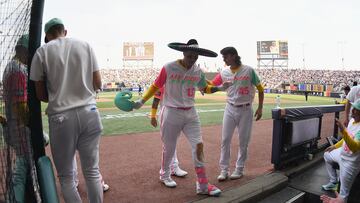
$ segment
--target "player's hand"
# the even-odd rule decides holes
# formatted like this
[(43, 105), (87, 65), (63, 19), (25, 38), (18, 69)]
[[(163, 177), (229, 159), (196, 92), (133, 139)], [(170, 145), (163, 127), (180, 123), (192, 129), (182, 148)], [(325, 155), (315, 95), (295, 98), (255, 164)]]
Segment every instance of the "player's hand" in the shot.
[(325, 152), (330, 152), (334, 150), (335, 149), (336, 149), (334, 145), (330, 146), (325, 149)]
[(339, 195), (337, 191), (335, 191), (336, 198), (333, 198), (326, 195), (321, 195), (320, 198), (321, 199), (323, 203), (343, 203), (345, 202)]
[(142, 107), (144, 105), (145, 101), (142, 99), (138, 99), (140, 100), (136, 100), (133, 105), (134, 110), (135, 109), (138, 109)]
[(345, 119), (343, 123), (344, 126), (348, 126), (349, 120), (350, 119), (346, 118)]
[(336, 118), (335, 121), (337, 126), (339, 127), (340, 131), (344, 131), (345, 127), (345, 126), (342, 122), (338, 121), (340, 120)]
[(157, 119), (154, 117), (152, 117), (151, 120), (151, 124), (153, 127), (157, 127), (158, 123), (157, 124)]
[(262, 108), (258, 108), (255, 113), (254, 116), (255, 118), (256, 116), (256, 121), (260, 120), (262, 116)]
[(221, 91), (226, 91), (229, 87), (233, 85), (233, 82), (229, 81), (227, 81), (222, 84), (223, 85), (218, 86), (218, 89)]

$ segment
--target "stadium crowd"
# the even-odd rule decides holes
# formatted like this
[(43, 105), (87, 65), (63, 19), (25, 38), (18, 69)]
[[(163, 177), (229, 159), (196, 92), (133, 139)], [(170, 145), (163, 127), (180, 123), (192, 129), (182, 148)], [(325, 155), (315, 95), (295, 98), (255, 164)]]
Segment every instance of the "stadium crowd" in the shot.
[(100, 71), (102, 76), (103, 84), (106, 86), (107, 83), (111, 83), (114, 82), (119, 83), (123, 83), (125, 87), (136, 87), (141, 86), (142, 88), (147, 87), (155, 80), (160, 70), (161, 69), (151, 68), (125, 69), (121, 68), (119, 69), (103, 69)]
[(334, 92), (338, 92), (346, 85), (352, 85), (354, 81), (360, 81), (360, 71), (352, 71), (330, 70), (315, 70), (293, 69), (283, 69), (279, 68), (275, 69), (267, 69), (261, 68), (263, 69), (256, 69), (264, 84), (266, 88), (270, 88), (274, 89), (278, 88), (281, 84), (285, 83), (290, 84), (319, 84), (326, 85), (330, 84), (334, 85)]
[[(326, 85), (330, 84), (334, 85), (334, 92), (340, 92), (342, 87), (346, 85), (352, 85), (354, 81), (360, 81), (360, 71), (325, 70), (313, 70), (295, 69), (273, 68), (260, 68), (262, 69), (255, 68), (261, 78), (265, 87), (268, 88), (275, 89), (281, 87), (281, 84), (319, 84)], [(126, 87), (138, 87), (136, 86), (146, 87), (150, 85), (154, 80), (160, 69), (154, 68), (135, 68), (131, 69), (123, 68), (117, 69), (102, 69), (101, 72), (104, 84), (114, 82), (122, 83), (123, 82)]]

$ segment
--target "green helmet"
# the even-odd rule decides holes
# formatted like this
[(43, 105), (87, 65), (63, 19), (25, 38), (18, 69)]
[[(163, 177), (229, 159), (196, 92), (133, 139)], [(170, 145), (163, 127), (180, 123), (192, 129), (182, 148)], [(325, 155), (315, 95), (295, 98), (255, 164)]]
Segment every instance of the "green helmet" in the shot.
[(130, 99), (132, 98), (132, 93), (129, 91), (124, 91), (117, 93), (117, 94), (115, 98), (114, 102), (117, 108), (121, 109), (120, 110), (128, 112), (133, 110), (133, 106), (134, 102), (129, 100)]

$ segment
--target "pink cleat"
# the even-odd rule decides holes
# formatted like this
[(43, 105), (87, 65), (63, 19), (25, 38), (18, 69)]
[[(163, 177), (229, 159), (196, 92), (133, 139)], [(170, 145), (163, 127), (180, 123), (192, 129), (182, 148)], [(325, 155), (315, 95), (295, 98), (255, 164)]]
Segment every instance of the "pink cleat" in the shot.
[(196, 182), (196, 186), (197, 194), (207, 195), (212, 196), (220, 196), (221, 192), (221, 190), (214, 185), (208, 183), (207, 188), (206, 187), (203, 191), (200, 187), (200, 186), (199, 182)]

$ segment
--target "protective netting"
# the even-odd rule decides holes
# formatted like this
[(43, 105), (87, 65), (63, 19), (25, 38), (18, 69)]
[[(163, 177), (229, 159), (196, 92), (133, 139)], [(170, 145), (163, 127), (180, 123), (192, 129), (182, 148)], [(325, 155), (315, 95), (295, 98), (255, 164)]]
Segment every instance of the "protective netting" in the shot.
[(0, 89), (0, 135), (0, 202), (31, 202), (35, 201), (40, 202), (39, 187), (36, 174), (36, 169), (34, 163), (30, 137), (30, 131), (27, 126), (29, 117), (27, 101), (28, 97), (27, 86), (28, 74), (27, 67), (29, 40), (28, 36), (32, 1), (28, 0), (0, 0), (0, 73), (2, 79)]

